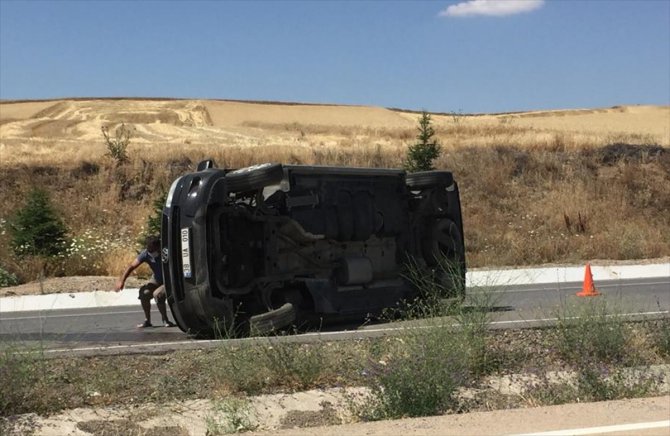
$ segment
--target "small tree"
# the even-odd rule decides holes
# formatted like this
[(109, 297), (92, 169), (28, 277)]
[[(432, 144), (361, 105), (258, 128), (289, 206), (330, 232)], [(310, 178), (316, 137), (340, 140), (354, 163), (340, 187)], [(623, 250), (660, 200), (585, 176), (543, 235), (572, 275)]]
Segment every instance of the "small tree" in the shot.
[(152, 205), (153, 207), (151, 215), (148, 216), (147, 221), (147, 231), (145, 235), (141, 238), (141, 242), (143, 245), (147, 236), (154, 235), (159, 235), (161, 231), (162, 217), (163, 208), (165, 207), (165, 203), (167, 198), (167, 191), (162, 190), (158, 196), (154, 199)]
[(117, 127), (113, 138), (109, 134), (109, 128), (106, 126), (101, 127), (101, 131), (108, 150), (108, 155), (114, 159), (118, 165), (128, 161), (127, 148), (130, 142), (132, 135), (132, 130), (124, 124), (121, 124), (121, 126)]
[(11, 247), (15, 255), (19, 257), (32, 256), (41, 257), (43, 260), (41, 273), (43, 276), (47, 260), (64, 252), (66, 247), (66, 238), (67, 228), (52, 206), (48, 194), (43, 190), (36, 188), (29, 193), (26, 203), (16, 214), (10, 222)]
[(441, 147), (435, 138), (435, 131), (433, 127), (430, 115), (424, 110), (418, 121), (419, 122), (417, 138), (417, 142), (413, 145), (409, 146), (405, 163), (405, 168), (410, 172), (425, 171), (434, 170), (433, 162), (439, 155), (441, 151)]

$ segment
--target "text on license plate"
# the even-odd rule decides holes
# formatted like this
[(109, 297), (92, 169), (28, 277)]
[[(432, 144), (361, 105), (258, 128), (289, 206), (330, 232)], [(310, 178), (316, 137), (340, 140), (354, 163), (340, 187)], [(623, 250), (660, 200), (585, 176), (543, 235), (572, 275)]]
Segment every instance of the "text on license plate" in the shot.
[(191, 278), (192, 274), (190, 254), (190, 233), (189, 228), (181, 228), (181, 246), (182, 264), (183, 276), (186, 278)]

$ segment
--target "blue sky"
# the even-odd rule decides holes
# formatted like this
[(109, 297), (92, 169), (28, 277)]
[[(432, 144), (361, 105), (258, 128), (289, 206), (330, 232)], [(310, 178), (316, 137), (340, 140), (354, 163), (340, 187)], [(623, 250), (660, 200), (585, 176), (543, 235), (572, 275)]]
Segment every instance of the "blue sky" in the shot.
[(264, 1), (230, 2), (200, 1), (38, 1), (0, 0), (0, 99), (31, 99), (100, 96), (128, 96), (267, 100), (383, 106), (432, 111), (497, 112), (521, 110), (611, 106), (622, 104), (670, 104), (670, 0), (572, 0), (515, 0), (504, 6), (490, 0), (462, 1)]

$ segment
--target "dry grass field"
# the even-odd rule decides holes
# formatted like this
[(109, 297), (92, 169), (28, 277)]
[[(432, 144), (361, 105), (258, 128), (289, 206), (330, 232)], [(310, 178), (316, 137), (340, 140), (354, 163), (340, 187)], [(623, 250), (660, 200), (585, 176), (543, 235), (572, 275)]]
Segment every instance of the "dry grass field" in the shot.
[[(34, 185), (47, 189), (69, 228), (73, 243), (66, 259), (53, 269), (52, 274), (118, 274), (137, 248), (136, 235), (141, 234), (154, 199), (162, 194), (176, 176), (192, 169), (200, 159), (213, 157), (219, 166), (236, 167), (262, 162), (391, 167), (401, 167), (407, 147), (414, 141), (418, 115), (412, 112), (371, 107), (198, 100), (128, 99), (77, 99), (52, 101), (0, 102), (0, 266), (28, 281), (36, 277), (37, 263), (15, 259), (9, 249), (8, 222)], [(433, 114), (433, 119), (443, 151), (436, 166), (454, 171), (461, 188), (469, 266), (491, 266), (570, 262), (598, 259), (637, 259), (670, 256), (670, 106), (623, 106), (614, 108), (481, 115)], [(128, 163), (117, 167), (109, 156), (100, 129), (106, 126), (113, 132), (122, 122), (132, 130)]]

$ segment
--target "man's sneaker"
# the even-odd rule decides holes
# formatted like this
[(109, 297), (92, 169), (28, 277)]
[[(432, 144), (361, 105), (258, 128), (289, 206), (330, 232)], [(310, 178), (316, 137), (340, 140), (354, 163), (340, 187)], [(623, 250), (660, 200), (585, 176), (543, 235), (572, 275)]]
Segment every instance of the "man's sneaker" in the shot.
[(163, 323), (163, 327), (174, 327), (177, 325), (168, 320), (165, 320)]
[(137, 325), (137, 328), (149, 328), (154, 326), (147, 320), (146, 321), (142, 323)]

